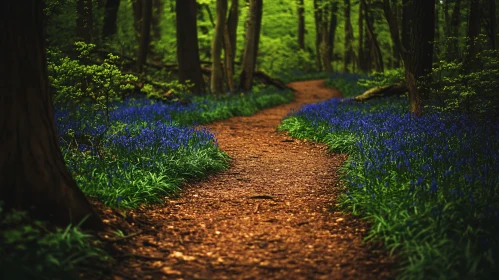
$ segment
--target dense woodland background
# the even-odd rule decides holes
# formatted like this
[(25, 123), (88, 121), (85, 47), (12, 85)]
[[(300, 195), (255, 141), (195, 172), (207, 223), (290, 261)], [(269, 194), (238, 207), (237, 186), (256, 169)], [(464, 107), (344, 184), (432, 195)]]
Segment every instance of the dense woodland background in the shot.
[[(401, 108), (411, 116), (408, 120), (398, 114), (397, 118), (414, 125), (412, 134), (423, 134), (416, 122), (451, 120), (455, 124), (483, 129), (481, 137), (490, 140), (497, 136), (487, 129), (497, 124), (499, 104), (498, 0), (492, 0), (342, 0), (286, 1), (230, 0), (47, 0), (29, 2), (25, 6), (10, 0), (0, 16), (3, 22), (1, 65), (2, 88), (11, 93), (1, 96), (2, 152), (0, 159), (0, 200), (4, 200), (0, 214), (15, 209), (28, 210), (28, 214), (10, 214), (3, 219), (2, 230), (10, 237), (2, 241), (8, 255), (27, 251), (21, 240), (35, 242), (41, 233), (49, 232), (41, 222), (35, 222), (37, 226), (16, 227), (17, 223), (34, 217), (60, 225), (75, 223), (92, 214), (82, 225), (93, 230), (104, 226), (86, 197), (95, 198), (110, 206), (135, 208), (140, 205), (160, 202), (159, 196), (176, 192), (182, 179), (197, 178), (228, 167), (228, 157), (217, 148), (212, 134), (195, 130), (192, 125), (240, 115), (249, 115), (260, 109), (290, 101), (293, 97), (286, 84), (291, 81), (328, 77), (326, 84), (339, 88), (357, 105), (372, 102), (382, 96), (402, 96), (404, 103), (388, 99), (362, 108), (381, 108), (387, 112)], [(465, 269), (470, 277), (494, 274), (498, 249), (497, 155), (493, 141), (483, 147), (474, 138), (470, 145), (482, 148), (483, 159), (469, 154), (468, 166), (480, 161), (485, 167), (454, 182), (468, 186), (457, 204), (451, 204), (445, 195), (434, 201), (432, 196), (425, 197), (426, 201), (443, 204), (442, 209), (461, 209), (448, 217), (449, 232), (465, 232), (470, 235), (462, 240), (447, 232), (432, 235), (435, 240), (455, 240), (465, 254)], [(69, 236), (76, 238), (63, 249), (48, 254), (47, 263), (56, 264), (77, 246), (84, 255), (93, 257), (105, 255), (74, 227), (69, 226), (56, 237), (47, 237), (47, 248)], [(437, 147), (453, 150), (453, 156), (469, 149), (456, 140), (474, 135), (475, 131), (453, 135), (455, 141)], [(442, 178), (407, 178), (411, 186), (419, 184), (435, 188)], [(427, 260), (414, 261), (409, 255), (407, 263), (413, 277)], [(327, 123), (327, 107), (319, 120), (306, 120), (304, 126)], [(472, 185), (480, 180), (489, 189), (478, 194)], [(161, 147), (145, 155), (138, 151), (148, 146)], [(426, 151), (424, 143), (419, 143), (410, 154)], [(438, 275), (439, 268), (429, 266), (429, 275)], [(467, 213), (462, 209), (474, 209), (468, 218), (455, 218)], [(159, 181), (157, 189), (140, 188)], [(356, 137), (342, 141), (354, 147)], [(104, 189), (103, 185), (120, 187), (119, 191)], [(446, 256), (456, 255), (448, 243)], [(187, 162), (191, 165), (175, 166), (170, 162)], [(78, 172), (82, 165), (93, 172)], [(447, 258), (440, 267), (451, 267)], [(451, 164), (444, 173), (456, 170)], [(146, 178), (141, 184), (131, 179)], [(329, 131), (336, 123), (324, 125)], [(395, 242), (391, 250), (398, 250), (399, 244)], [(441, 160), (436, 151), (432, 160)], [(170, 161), (157, 160), (170, 155)], [(426, 166), (421, 170), (434, 175)], [(10, 267), (6, 257), (2, 265)], [(133, 99), (143, 95), (150, 99)], [(333, 101), (328, 108), (337, 108)], [(286, 129), (293, 133), (294, 125)]]

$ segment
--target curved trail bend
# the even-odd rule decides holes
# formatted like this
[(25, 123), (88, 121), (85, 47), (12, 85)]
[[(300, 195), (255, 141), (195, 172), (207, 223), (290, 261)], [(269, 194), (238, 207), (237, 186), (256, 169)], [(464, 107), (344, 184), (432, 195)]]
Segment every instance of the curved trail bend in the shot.
[(133, 218), (143, 221), (144, 233), (130, 239), (119, 248), (128, 256), (113, 270), (121, 272), (113, 279), (338, 279), (390, 279), (391, 261), (382, 250), (361, 242), (367, 229), (365, 225), (347, 214), (331, 211), (339, 192), (337, 170), (345, 159), (344, 155), (328, 154), (325, 146), (291, 139), (284, 134), (277, 133), (276, 129), (283, 117), (292, 109), (298, 109), (301, 105), (341, 96), (341, 92), (323, 87), (323, 80), (290, 83), (296, 91), (296, 102), (264, 110), (250, 117), (237, 117), (207, 125), (209, 129), (216, 134), (220, 147), (233, 159), (231, 168), (200, 182), (192, 183), (183, 190), (177, 199), (172, 199), (162, 206), (132, 211)]

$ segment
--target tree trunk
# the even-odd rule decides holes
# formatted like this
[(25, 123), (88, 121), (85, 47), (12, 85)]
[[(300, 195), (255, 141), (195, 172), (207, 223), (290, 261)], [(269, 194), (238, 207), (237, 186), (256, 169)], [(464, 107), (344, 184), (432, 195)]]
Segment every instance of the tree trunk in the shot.
[(246, 91), (251, 91), (256, 59), (259, 33), (259, 27), (262, 24), (257, 22), (261, 20), (262, 0), (249, 0), (249, 11), (246, 29), (246, 34), (245, 45), (240, 77), (240, 83), (239, 87)]
[(152, 27), (152, 39), (157, 41), (161, 39), (161, 20), (163, 16), (164, 5), (163, 0), (153, 0), (153, 6), (152, 23), (151, 21)]
[(354, 39), (353, 32), (353, 28), (351, 22), (351, 5), (350, 0), (344, 0), (345, 8), (344, 12), (345, 16), (345, 47), (344, 62), (344, 66), (343, 71), (345, 72), (349, 72), (348, 67), (351, 63), (352, 63), (354, 54), (353, 49), (353, 43)]
[(6, 1), (0, 12), (3, 24), (0, 40), (3, 50), (0, 54), (0, 76), (3, 92), (0, 96), (0, 152), (0, 198), (4, 203), (4, 210), (16, 209), (29, 211), (35, 218), (46, 220), (60, 225), (77, 224), (88, 215), (89, 217), (83, 225), (88, 228), (99, 229), (103, 227), (102, 222), (72, 177), (65, 164), (59, 145), (59, 138), (56, 133), (51, 95), (49, 91), (43, 31), (43, 1)]
[(211, 92), (214, 94), (220, 94), (224, 92), (224, 87), (223, 78), (221, 57), (223, 41), (223, 36), (225, 28), (226, 15), (227, 11), (227, 0), (216, 0), (216, 24), (212, 44), (212, 62), (211, 85)]
[(454, 39), (449, 41), (448, 44), (448, 54), (447, 59), (450, 60), (456, 59), (459, 55), (459, 51), (457, 41), (458, 43), (457, 38), (460, 34), (459, 30), (461, 25), (461, 0), (456, 0), (453, 8), (450, 27), (450, 37), (453, 37)]
[(205, 84), (202, 76), (199, 55), (196, 15), (196, 0), (176, 0), (176, 17), (177, 31), (176, 35), (177, 39), (177, 58), (179, 66), (179, 79), (181, 83), (185, 83), (188, 81), (193, 84), (192, 93), (199, 94), (205, 92)]
[(228, 86), (230, 91), (232, 92), (235, 90), (234, 79), (234, 63), (236, 52), (237, 35), (238, 15), (238, 0), (232, 0), (231, 7), (228, 15), (227, 22), (224, 29), (224, 61), (225, 73)]
[(304, 50), (305, 48), (305, 39), (304, 41), (305, 35), (305, 29), (304, 4), (304, 0), (299, 0), (297, 1), (298, 9), (297, 7), (298, 21), (298, 46), (300, 50)]
[(134, 19), (134, 27), (137, 34), (140, 34), (141, 22), (143, 12), (142, 11), (143, 5), (142, 1), (144, 0), (131, 0), (132, 2), (132, 7)]
[(361, 0), (361, 1), (366, 8), (366, 20), (367, 34), (370, 39), (373, 45), (374, 54), (375, 60), (375, 68), (377, 72), (383, 72), (384, 70), (384, 65), (383, 63), (381, 50), (373, 29), (374, 29), (373, 24), (374, 19), (373, 17), (369, 17), (368, 10), (369, 12), (368, 6), (365, 0)]
[(359, 4), (358, 25), (358, 34), (359, 32), (358, 39), (359, 43), (358, 50), (358, 67), (360, 71), (361, 72), (366, 73), (365, 61), (364, 56), (364, 49), (363, 45), (364, 39), (364, 14), (365, 9), (364, 5), (362, 1), (360, 1)]
[(480, 34), (481, 28), (480, 16), (481, 6), (481, 0), (471, 0), (470, 4), (470, 8), (468, 22), (467, 47), (468, 52), (464, 60), (464, 68), (468, 70), (472, 70), (474, 68), (473, 63), (474, 59), (475, 59), (478, 52), (478, 48), (476, 40)]
[(93, 17), (92, 10), (92, 0), (77, 0), (76, 5), (77, 16), (76, 19), (76, 34), (79, 39), (87, 43), (90, 43), (92, 39)]
[(322, 71), (322, 62), (320, 48), (321, 42), (322, 36), (321, 38), (321, 33), (322, 9), (319, 7), (322, 1), (323, 0), (314, 0), (314, 16), (315, 26), (316, 36), (315, 40), (316, 56), (316, 66), (318, 71)]
[(499, 46), (499, 41), (498, 43), (499, 37), (497, 28), (496, 9), (496, 0), (490, 0), (489, 3), (489, 33), (491, 44), (492, 49), (498, 50)]
[(411, 12), (412, 17), (410, 21), (412, 26), (412, 31), (409, 40), (411, 54), (406, 56), (404, 60), (405, 64), (406, 82), (409, 90), (410, 113), (419, 117), (422, 113), (422, 99), (428, 99), (429, 91), (429, 84), (431, 80), (430, 76), (432, 68), (433, 46), (435, 27), (434, 19), (435, 9), (435, 0), (427, 0), (423, 1), (413, 1), (409, 8)]
[(139, 47), (138, 51), (137, 60), (137, 70), (139, 73), (143, 71), (143, 66), (146, 62), (150, 44), (151, 36), (150, 34), (152, 14), (152, 0), (142, 0), (143, 7), (142, 8), (142, 16), (141, 27)]
[(336, 1), (332, 3), (331, 4), (331, 15), (329, 27), (328, 43), (330, 47), (329, 59), (331, 63), (332, 62), (334, 61), (334, 46), (337, 27), (338, 19), (338, 14), (339, 6), (337, 2)]
[(120, 0), (107, 0), (105, 6), (103, 25), (103, 38), (106, 38), (111, 37), (117, 33), (117, 23), (116, 25), (118, 9), (119, 11)]

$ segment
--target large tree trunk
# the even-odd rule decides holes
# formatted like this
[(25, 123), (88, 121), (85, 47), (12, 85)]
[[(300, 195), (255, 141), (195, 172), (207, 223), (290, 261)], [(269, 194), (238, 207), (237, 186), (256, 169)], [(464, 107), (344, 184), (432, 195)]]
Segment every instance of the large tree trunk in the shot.
[(434, 18), (435, 20), (435, 0), (427, 0), (423, 1), (412, 1), (412, 5), (410, 6), (412, 18), (411, 19), (412, 32), (409, 41), (411, 54), (406, 56), (405, 63), (406, 82), (409, 89), (410, 112), (414, 115), (419, 117), (422, 113), (422, 99), (428, 99), (429, 91), (429, 83), (432, 81), (430, 76), (432, 68), (433, 46), (435, 27)]
[(345, 10), (344, 9), (345, 19), (345, 45), (344, 62), (344, 66), (343, 71), (345, 72), (349, 72), (348, 66), (352, 63), (354, 56), (353, 45), (354, 37), (353, 32), (353, 28), (351, 22), (351, 5), (350, 0), (344, 0)]
[(176, 17), (177, 31), (176, 35), (177, 39), (177, 58), (179, 66), (179, 80), (183, 83), (189, 81), (193, 84), (192, 93), (199, 94), (205, 92), (205, 86), (201, 71), (198, 43), (196, 15), (196, 0), (176, 0)]
[(304, 0), (299, 0), (297, 1), (298, 27), (298, 46), (300, 50), (304, 50), (305, 46), (305, 39), (304, 41), (305, 35), (305, 19), (304, 12), (305, 14), (304, 7)]
[(120, 0), (107, 0), (105, 6), (103, 25), (103, 38), (111, 37), (117, 33), (117, 23), (116, 25), (118, 9), (119, 11)]
[(224, 88), (222, 68), (221, 57), (223, 41), (223, 36), (225, 27), (225, 23), (227, 10), (227, 0), (216, 0), (216, 24), (212, 44), (212, 62), (211, 85), (211, 92), (214, 94), (220, 94), (224, 92)]
[(90, 43), (92, 39), (93, 17), (92, 10), (92, 0), (77, 0), (76, 5), (77, 16), (76, 19), (76, 34), (79, 39), (87, 43)]
[(249, 11), (246, 30), (246, 35), (244, 53), (241, 72), (240, 77), (240, 83), (239, 87), (247, 91), (251, 90), (256, 59), (259, 39), (259, 31), (261, 24), (261, 20), (262, 4), (262, 0), (249, 0)]
[(4, 210), (17, 209), (29, 211), (34, 217), (63, 225), (71, 223), (76, 224), (89, 215), (89, 217), (83, 225), (90, 228), (99, 229), (103, 226), (101, 221), (67, 169), (59, 145), (59, 138), (56, 133), (51, 95), (49, 91), (43, 31), (42, 9), (43, 1), (6, 1), (0, 12), (3, 24), (3, 30), (0, 35), (0, 43), (3, 49), (0, 53), (0, 75), (2, 90), (0, 97), (0, 174), (0, 198), (4, 203)]
[(143, 71), (143, 66), (147, 60), (147, 56), (149, 49), (151, 38), (150, 31), (151, 27), (152, 11), (152, 0), (142, 0), (143, 7), (142, 8), (142, 15), (141, 28), (139, 46), (137, 58), (137, 70), (139, 73)]

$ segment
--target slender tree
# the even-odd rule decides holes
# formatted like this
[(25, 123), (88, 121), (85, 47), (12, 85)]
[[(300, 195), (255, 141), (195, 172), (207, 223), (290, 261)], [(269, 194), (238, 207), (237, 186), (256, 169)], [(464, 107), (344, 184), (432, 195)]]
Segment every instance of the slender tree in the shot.
[(211, 83), (211, 92), (214, 94), (219, 94), (224, 92), (223, 81), (223, 77), (221, 57), (223, 41), (223, 35), (225, 28), (227, 9), (227, 0), (216, 0), (216, 23), (215, 30), (212, 42), (212, 60)]
[(256, 58), (258, 50), (259, 38), (260, 33), (263, 2), (262, 0), (249, 0), (249, 12), (247, 21), (246, 26), (246, 33), (244, 53), (243, 57), (242, 66), (240, 77), (240, 83), (239, 87), (246, 91), (250, 90), (252, 86), (253, 76), (256, 64)]
[(358, 43), (359, 41), (358, 50), (358, 60), (357, 64), (360, 71), (365, 73), (367, 70), (365, 65), (364, 52), (364, 27), (365, 11), (366, 9), (364, 3), (363, 5), (363, 1), (359, 1), (359, 5), (358, 26)]
[(236, 52), (238, 16), (239, 11), (238, 4), (238, 0), (231, 0), (231, 6), (228, 15), (227, 21), (225, 25), (224, 32), (224, 65), (227, 83), (230, 91), (232, 92), (235, 90), (234, 79), (234, 63)]
[(143, 5), (142, 1), (144, 0), (131, 0), (132, 4), (133, 15), (134, 19), (134, 27), (137, 34), (140, 34), (141, 22), (143, 12), (142, 11)]
[(480, 14), (482, 7), (481, 0), (470, 0), (469, 13), (468, 22), (467, 45), (467, 53), (464, 59), (464, 68), (471, 71), (473, 67), (472, 63), (478, 52), (478, 48), (476, 40), (480, 34), (481, 28), (481, 21)]
[(36, 218), (47, 220), (62, 225), (75, 224), (88, 216), (84, 226), (96, 229), (102, 228), (103, 224), (82, 192), (77, 186), (66, 166), (59, 145), (59, 138), (56, 133), (51, 95), (49, 91), (43, 29), (43, 0), (26, 1), (4, 0), (0, 15), (2, 19), (2, 31), (0, 35), (0, 43), (3, 49), (0, 53), (0, 83), (3, 89), (0, 98), (0, 198), (4, 203), (3, 208), (25, 210), (29, 212)]
[(316, 56), (316, 67), (318, 71), (322, 71), (322, 63), (320, 47), (322, 39), (321, 33), (322, 17), (322, 10), (321, 6), (322, 4), (322, 0), (314, 0), (313, 5), (314, 3), (314, 17), (316, 36), (315, 40)]
[(163, 16), (164, 2), (163, 0), (153, 0), (152, 24), (151, 29), (152, 27), (152, 39), (155, 40), (160, 40), (161, 38), (161, 27), (160, 23)]
[(304, 0), (298, 0), (297, 3), (298, 24), (298, 46), (300, 50), (304, 50), (305, 46), (305, 15), (304, 4)]
[(177, 58), (179, 66), (179, 80), (183, 83), (190, 81), (193, 85), (192, 92), (198, 94), (205, 92), (205, 84), (202, 76), (199, 55), (196, 15), (196, 0), (176, 0), (176, 18), (177, 30), (176, 34), (177, 40)]
[(345, 23), (345, 27), (344, 31), (345, 35), (345, 45), (344, 62), (344, 66), (343, 70), (344, 72), (348, 72), (348, 66), (352, 63), (354, 56), (353, 45), (354, 37), (353, 32), (353, 28), (351, 22), (351, 4), (350, 0), (344, 0), (344, 7)]
[(78, 38), (86, 43), (90, 43), (92, 39), (93, 18), (92, 7), (92, 0), (76, 0), (76, 9), (77, 13), (76, 22), (76, 33)]
[(139, 41), (139, 47), (137, 57), (137, 71), (142, 73), (143, 66), (146, 62), (149, 49), (150, 45), (151, 37), (150, 33), (151, 29), (152, 11), (152, 0), (142, 0), (142, 16)]
[(117, 23), (116, 25), (118, 9), (119, 11), (120, 0), (107, 0), (105, 6), (104, 12), (103, 29), (102, 34), (104, 38), (110, 37), (116, 34), (117, 30)]
[(369, 11), (368, 7), (369, 7), (366, 1), (367, 0), (361, 0), (361, 2), (366, 9), (366, 20), (367, 34), (369, 38), (369, 40), (372, 44), (373, 48), (372, 49), (374, 52), (375, 70), (378, 72), (382, 72), (384, 71), (384, 67), (381, 50), (377, 39), (374, 33), (374, 18), (371, 14), (370, 16), (368, 11)]

